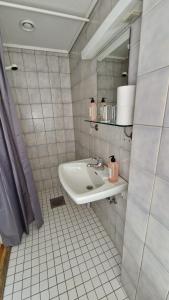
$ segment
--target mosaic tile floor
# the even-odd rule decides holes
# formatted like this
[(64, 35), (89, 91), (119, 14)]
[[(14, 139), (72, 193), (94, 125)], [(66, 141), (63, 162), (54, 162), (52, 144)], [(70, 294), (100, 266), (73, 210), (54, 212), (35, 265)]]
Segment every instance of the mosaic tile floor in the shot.
[(84, 206), (76, 206), (65, 194), (66, 205), (51, 209), (49, 199), (59, 195), (61, 191), (50, 191), (48, 192), (39, 194), (44, 216), (44, 226), (38, 231), (34, 225), (30, 225), (30, 236), (24, 235), (22, 241), (21, 245), (12, 248), (4, 295), (4, 300), (21, 300), (25, 299), (40, 300), (47, 300), (51, 299), (62, 300), (96, 300), (100, 299), (105, 300), (121, 300), (128, 299), (120, 283), (120, 264), (121, 258), (112, 242), (92, 209)]

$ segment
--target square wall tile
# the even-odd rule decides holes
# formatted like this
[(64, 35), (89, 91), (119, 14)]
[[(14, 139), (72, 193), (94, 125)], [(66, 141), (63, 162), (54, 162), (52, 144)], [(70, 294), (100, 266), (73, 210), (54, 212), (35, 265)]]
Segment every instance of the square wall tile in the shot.
[(44, 131), (45, 130), (44, 121), (43, 119), (39, 119), (35, 118), (33, 121), (35, 129), (35, 131)]
[(42, 104), (43, 114), (44, 118), (54, 117), (53, 116), (53, 108), (52, 104)]
[(152, 300), (156, 299), (161, 300), (165, 300), (169, 290), (169, 274), (156, 258), (148, 248), (146, 247), (144, 252), (144, 256), (142, 266), (139, 283), (137, 293), (136, 299), (139, 300), (147, 299)]
[(161, 128), (148, 126), (135, 125), (134, 127), (133, 134), (133, 139), (132, 144), (133, 142), (131, 158), (133, 162), (137, 163), (138, 166), (143, 169), (150, 172), (154, 173), (156, 169), (157, 159), (159, 149), (161, 133)]
[(63, 129), (64, 128), (64, 124), (63, 117), (62, 119), (60, 114), (60, 117), (58, 113), (58, 117), (56, 117), (54, 118), (55, 126), (56, 129)]
[(59, 61), (60, 73), (70, 73), (69, 60), (69, 58), (63, 57), (59, 57)]
[(144, 208), (139, 205), (139, 201), (134, 199), (137, 198), (130, 195), (128, 195), (127, 205), (126, 218), (126, 222), (132, 229), (133, 227), (133, 231), (138, 238), (144, 243), (145, 239), (148, 222), (149, 214), (149, 212), (145, 211)]
[(23, 54), (24, 70), (27, 71), (35, 71), (36, 73), (36, 65), (35, 56), (34, 54), (24, 53)]
[(128, 181), (129, 175), (130, 159), (130, 152), (125, 150), (126, 149), (120, 148), (120, 174), (124, 179)]
[(43, 117), (42, 110), (42, 105), (40, 104), (33, 104), (31, 105), (32, 115), (34, 119), (42, 118)]
[(35, 72), (26, 72), (26, 76), (28, 88), (38, 88), (38, 82), (37, 73)]
[(129, 275), (124, 268), (122, 270), (121, 279), (123, 286), (130, 300), (135, 300), (136, 294), (136, 290), (137, 290), (135, 286), (132, 283), (130, 277), (129, 279)]
[(128, 78), (128, 83), (131, 84), (136, 84), (138, 68), (139, 56), (140, 45), (139, 41), (136, 45), (132, 46), (131, 47), (130, 52), (130, 56), (129, 61), (130, 61), (129, 65)]
[(46, 137), (46, 133), (44, 132), (40, 132), (36, 134), (36, 139), (37, 145), (42, 145), (47, 143)]
[(16, 98), (17, 104), (28, 104), (29, 102), (29, 98), (28, 89), (23, 88), (25, 89), (19, 88), (15, 88)]
[(154, 6), (154, 8), (147, 13), (148, 14), (143, 15), (142, 23), (141, 36), (140, 57), (139, 62), (139, 68), (138, 73), (143, 74), (155, 70), (165, 67), (169, 65), (169, 56), (165, 54), (169, 52), (168, 28), (168, 19), (169, 1), (160, 1), (158, 5)]
[(153, 7), (157, 5), (161, 0), (145, 0), (144, 3), (143, 8), (143, 12), (144, 14), (151, 10), (152, 8), (153, 10)]
[(150, 172), (146, 171), (142, 169), (135, 163), (131, 162), (130, 169), (130, 175), (129, 180), (131, 183), (129, 186), (129, 194), (133, 195), (133, 197), (138, 198), (140, 202), (142, 207), (144, 207), (145, 210), (149, 211), (153, 192), (153, 187), (155, 179), (155, 175)]
[(59, 58), (57, 56), (51, 55), (47, 55), (48, 66), (49, 72), (59, 72)]
[(41, 91), (37, 88), (32, 88), (34, 89), (29, 88), (28, 91), (29, 97), (29, 101), (32, 105), (33, 104), (41, 103), (40, 92)]
[(23, 133), (29, 133), (34, 132), (34, 127), (33, 120), (31, 119), (23, 119), (25, 120), (21, 120), (21, 125)]
[(64, 74), (60, 74), (61, 84), (61, 88), (71, 88), (70, 81), (70, 75)]
[(22, 71), (18, 71), (16, 72), (15, 72), (11, 74), (12, 80), (12, 86), (18, 88), (27, 88), (27, 82), (25, 74), (26, 73)]
[[(142, 241), (137, 233), (128, 220), (126, 220), (125, 227), (124, 242), (124, 246), (129, 253), (133, 258), (133, 259), (138, 266), (140, 266), (142, 258), (144, 247), (144, 241)], [(122, 256), (122, 261), (124, 261), (123, 257)], [(122, 263), (122, 267), (123, 269), (123, 265)], [(132, 266), (131, 267), (132, 269)], [(127, 272), (127, 269), (126, 270)]]
[(37, 55), (39, 54), (35, 55), (36, 61), (36, 65), (38, 73), (39, 72), (48, 72), (47, 56), (45, 55)]
[(64, 116), (68, 116), (66, 117), (71, 116), (73, 115), (72, 108), (72, 104), (63, 104)]
[(157, 175), (162, 178), (167, 180), (168, 182), (169, 180), (169, 171), (168, 164), (166, 162), (168, 161), (169, 151), (169, 128), (163, 128), (162, 131), (161, 143), (160, 146), (158, 159), (157, 168)]
[(40, 73), (38, 73), (39, 87), (42, 88), (50, 88), (49, 75), (49, 73), (38, 72)]
[(167, 99), (168, 90), (169, 84), (168, 80), (169, 76), (169, 68), (165, 68), (140, 77), (138, 77), (137, 84), (136, 101), (134, 119), (134, 123), (137, 124), (151, 125), (158, 126), (162, 126), (163, 122), (165, 107)]
[(45, 129), (47, 131), (54, 130), (55, 129), (55, 125), (54, 118), (46, 118), (44, 119)]
[(35, 133), (27, 133), (29, 134), (25, 134), (24, 137), (25, 140), (27, 145), (29, 146), (33, 146), (36, 145), (36, 137)]
[(73, 118), (71, 117), (65, 117), (64, 115), (64, 128), (67, 129), (73, 129)]
[(31, 107), (30, 105), (20, 105), (19, 108), (21, 116), (21, 119), (28, 119), (32, 118), (32, 114)]
[(163, 122), (164, 127), (169, 127), (169, 95), (168, 93), (167, 100), (165, 111), (164, 122), (164, 124)]
[(49, 89), (42, 89), (40, 90), (41, 102), (44, 103), (51, 103), (52, 101), (51, 94), (51, 90)]
[(169, 217), (168, 219), (169, 203), (168, 199), (169, 191), (169, 182), (164, 180), (157, 176), (155, 182), (154, 190), (153, 195), (152, 201), (151, 212), (152, 216), (156, 219), (162, 224), (169, 230)]
[(147, 247), (150, 249), (153, 254), (159, 261), (168, 272), (169, 272), (169, 254), (168, 256), (169, 250), (169, 230), (162, 224), (154, 218), (155, 217), (150, 216), (148, 230), (147, 234), (146, 243)]
[(59, 88), (55, 89), (53, 88), (51, 89), (52, 103), (62, 103), (61, 94), (61, 89)]
[(60, 74), (58, 73), (49, 73), (50, 83), (50, 87), (53, 88), (60, 88)]
[(59, 118), (63, 116), (63, 105), (61, 104), (53, 104), (53, 115), (54, 117), (58, 117)]
[(61, 92), (62, 94), (62, 102), (65, 103), (71, 103), (71, 90), (69, 88), (65, 89), (62, 88)]

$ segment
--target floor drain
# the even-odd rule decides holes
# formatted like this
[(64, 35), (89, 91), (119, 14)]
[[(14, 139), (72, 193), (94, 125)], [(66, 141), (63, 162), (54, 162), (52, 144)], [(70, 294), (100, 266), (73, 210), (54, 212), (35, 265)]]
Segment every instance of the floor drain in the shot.
[(61, 206), (66, 204), (63, 196), (61, 196), (54, 198), (50, 199), (50, 204), (52, 209), (56, 207)]
[(85, 187), (89, 190), (92, 190), (93, 188), (93, 186), (89, 185)]

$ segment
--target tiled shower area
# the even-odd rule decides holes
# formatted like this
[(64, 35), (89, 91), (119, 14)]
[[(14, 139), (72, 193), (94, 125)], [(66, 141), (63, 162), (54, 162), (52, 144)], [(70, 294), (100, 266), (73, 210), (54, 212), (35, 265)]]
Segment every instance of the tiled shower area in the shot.
[(34, 178), (38, 191), (51, 189), (58, 186), (58, 176), (57, 167), (61, 162), (74, 160), (75, 156), (74, 131), (73, 127), (72, 104), (70, 78), (69, 58), (61, 54), (59, 56), (57, 53), (10, 48), (6, 48), (4, 52), (6, 65), (10, 65), (14, 60), (18, 67), (18, 71), (7, 72), (12, 93), (13, 99), (15, 102), (29, 158), (33, 172)]
[[(84, 205), (79, 206), (73, 203), (60, 186), (58, 176), (58, 165), (66, 161), (71, 161), (75, 159), (75, 145), (70, 76), (69, 57), (50, 52), (25, 50), (26, 49), (4, 48), (5, 60), (7, 65), (15, 61), (18, 66), (18, 72), (7, 72), (12, 94), (15, 103), (35, 181), (44, 217), (44, 226), (38, 231), (35, 224), (30, 226), (30, 236), (24, 235), (20, 245), (12, 248), (3, 300), (21, 300), (28, 299), (41, 300), (45, 299), (72, 300), (76, 299), (85, 300), (101, 299), (118, 300), (128, 299), (121, 285), (120, 279), (122, 247), (126, 202), (119, 197), (116, 209), (107, 202), (103, 200), (100, 206), (95, 205), (89, 208)], [(52, 209), (49, 200), (63, 194), (67, 204)], [(101, 207), (103, 212), (109, 213), (108, 222), (104, 222), (104, 213), (100, 214)], [(95, 86), (91, 85), (91, 94)], [(99, 135), (104, 135), (104, 131), (100, 131)], [(88, 152), (82, 156), (89, 156)], [(116, 242), (117, 248), (112, 240)]]
[[(30, 235), (22, 237), (22, 243), (18, 246), (12, 248), (4, 295), (4, 300), (22, 300), (26, 299), (39, 300), (47, 300), (51, 299), (60, 300), (96, 300), (100, 299), (109, 300), (126, 300), (128, 299), (120, 283), (120, 273), (121, 257), (109, 236), (107, 234), (92, 208), (88, 208), (84, 205), (78, 206), (72, 202), (68, 196), (60, 189), (59, 190), (53, 189), (53, 191), (39, 192), (39, 198), (42, 206), (44, 219), (44, 225), (38, 232), (34, 223), (30, 228)], [(51, 209), (49, 200), (61, 194), (64, 194), (66, 205)]]

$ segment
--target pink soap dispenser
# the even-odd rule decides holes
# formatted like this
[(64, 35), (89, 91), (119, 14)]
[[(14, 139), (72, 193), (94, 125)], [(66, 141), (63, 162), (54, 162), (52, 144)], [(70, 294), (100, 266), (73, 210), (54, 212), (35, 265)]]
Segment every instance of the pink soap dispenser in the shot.
[(109, 177), (109, 181), (113, 183), (118, 181), (119, 169), (119, 164), (117, 163), (115, 158), (113, 154), (112, 156), (110, 156), (111, 159), (109, 163), (108, 162)]
[(95, 101), (93, 97), (89, 99), (91, 99), (91, 101), (89, 107), (89, 116), (91, 121), (96, 121), (97, 117), (97, 106)]

